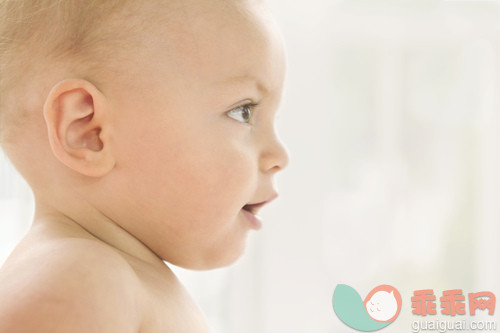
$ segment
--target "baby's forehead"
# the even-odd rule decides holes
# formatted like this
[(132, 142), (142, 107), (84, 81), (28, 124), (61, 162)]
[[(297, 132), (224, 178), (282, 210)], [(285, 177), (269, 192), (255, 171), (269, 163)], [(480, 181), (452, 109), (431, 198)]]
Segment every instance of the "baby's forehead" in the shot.
[(194, 79), (209, 76), (215, 71), (227, 71), (227, 75), (233, 77), (251, 75), (267, 63), (255, 63), (261, 54), (266, 52), (276, 44), (282, 44), (271, 40), (267, 14), (266, 10), (248, 1), (228, 1), (220, 0), (212, 1), (189, 0), (175, 8), (175, 12), (167, 13), (164, 21), (158, 26), (152, 29), (150, 33), (139, 37), (141, 46), (137, 48), (139, 52), (145, 52), (139, 59), (162, 63), (167, 59), (171, 62), (172, 70), (190, 72)]

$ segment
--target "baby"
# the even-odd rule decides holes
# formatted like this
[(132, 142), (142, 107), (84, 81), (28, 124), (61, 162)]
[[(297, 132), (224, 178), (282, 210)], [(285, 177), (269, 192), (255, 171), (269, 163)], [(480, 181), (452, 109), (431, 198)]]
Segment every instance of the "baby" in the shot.
[(286, 166), (288, 157), (274, 130), (274, 120), (281, 96), (285, 68), (282, 41), (265, 5), (258, 0), (0, 0), (0, 89), (1, 143), (4, 151), (32, 188), (36, 202), (34, 222), (29, 232), (6, 261), (0, 272), (0, 332), (183, 332), (208, 332), (208, 327), (201, 312), (164, 261), (189, 269), (210, 269), (231, 264), (242, 254), (249, 231), (261, 228), (258, 211), (277, 196), (273, 184), (273, 176)]

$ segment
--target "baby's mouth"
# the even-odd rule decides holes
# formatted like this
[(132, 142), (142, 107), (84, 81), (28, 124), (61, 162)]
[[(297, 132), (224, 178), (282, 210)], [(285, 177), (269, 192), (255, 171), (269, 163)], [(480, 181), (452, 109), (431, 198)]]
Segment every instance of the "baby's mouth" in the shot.
[(254, 215), (257, 215), (261, 208), (268, 203), (273, 200), (276, 196), (274, 196), (274, 197), (269, 200), (268, 200), (253, 204), (246, 204), (242, 209), (249, 212)]
[(258, 210), (264, 203), (259, 203), (261, 204), (248, 204), (243, 207), (243, 210), (247, 211), (254, 215), (256, 215)]
[(265, 204), (265, 202), (261, 203), (255, 204), (246, 204), (248, 205), (243, 206), (242, 210), (246, 216), (247, 221), (249, 222), (252, 229), (258, 230), (262, 227), (262, 223), (261, 218), (257, 215), (259, 208)]
[(274, 200), (277, 196), (277, 195), (275, 192), (274, 194), (270, 196), (268, 200), (263, 201), (251, 204), (246, 204), (242, 209), (254, 215), (257, 215), (261, 208), (265, 205), (269, 203)]

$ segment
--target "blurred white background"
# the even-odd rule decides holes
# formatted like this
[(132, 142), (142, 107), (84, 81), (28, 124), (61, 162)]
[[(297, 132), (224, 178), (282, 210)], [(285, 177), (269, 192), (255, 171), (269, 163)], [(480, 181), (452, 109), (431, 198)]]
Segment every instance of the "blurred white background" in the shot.
[[(411, 314), (411, 297), (414, 290), (433, 288), (438, 299), (444, 290), (463, 289), (465, 295), (469, 292), (490, 291), (500, 297), (500, 33), (500, 3), (495, 1), (393, 0), (311, 0), (304, 2), (269, 0), (287, 43), (289, 66), (286, 93), (278, 121), (280, 133), (290, 152), (292, 162), (278, 179), (280, 198), (264, 212), (264, 229), (252, 235), (246, 255), (232, 267), (209, 272), (177, 271), (207, 315), (215, 333), (302, 333), (353, 332), (336, 317), (331, 305), (333, 290), (338, 283), (351, 285), (364, 297), (375, 286), (388, 283), (399, 289), (403, 299), (403, 307), (398, 319), (383, 332), (410, 332), (411, 321), (423, 319)], [(0, 158), (0, 263), (29, 226), (32, 212), (31, 193), (4, 159)], [(438, 316), (432, 319), (464, 319)]]

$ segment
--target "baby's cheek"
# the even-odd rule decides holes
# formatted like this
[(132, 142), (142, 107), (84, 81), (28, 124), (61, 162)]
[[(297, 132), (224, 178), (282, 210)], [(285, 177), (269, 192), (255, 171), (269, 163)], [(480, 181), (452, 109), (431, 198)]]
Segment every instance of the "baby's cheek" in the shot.
[(182, 163), (178, 163), (178, 170), (176, 173), (184, 179), (185, 184), (189, 186), (191, 191), (195, 191), (206, 196), (206, 200), (211, 200), (211, 198), (217, 198), (222, 201), (236, 197), (241, 196), (243, 192), (247, 192), (252, 183), (255, 183), (255, 167), (251, 155), (247, 152), (234, 149), (231, 145), (218, 144), (220, 145), (209, 145), (196, 151), (191, 150), (191, 153), (184, 157)]
[[(245, 200), (251, 200), (248, 196), (253, 189), (254, 184), (256, 183), (255, 174), (252, 161), (249, 155), (241, 152), (234, 154), (226, 154), (218, 156), (217, 160), (212, 163), (210, 168), (204, 168), (203, 182), (210, 194), (226, 202)], [(247, 202), (242, 203), (246, 204)]]

